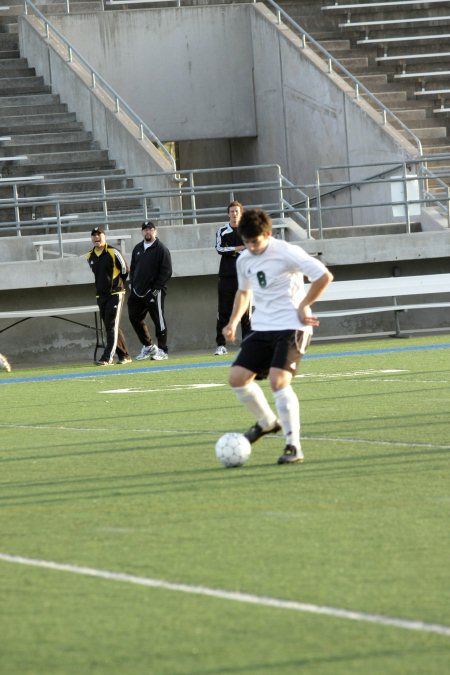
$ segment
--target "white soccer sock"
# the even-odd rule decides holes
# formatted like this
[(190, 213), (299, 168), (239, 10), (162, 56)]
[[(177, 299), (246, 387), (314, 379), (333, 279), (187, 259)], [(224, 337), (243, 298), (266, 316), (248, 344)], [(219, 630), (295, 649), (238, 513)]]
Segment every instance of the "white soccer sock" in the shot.
[(283, 432), (285, 436), (287, 445), (294, 445), (301, 453), (300, 434), (300, 404), (298, 399), (290, 384), (282, 389), (273, 393), (278, 414), (278, 418), (282, 426)]
[(255, 416), (259, 425), (265, 430), (273, 427), (276, 421), (276, 417), (269, 404), (262, 389), (256, 382), (253, 381), (242, 387), (233, 387), (233, 389), (241, 403)]

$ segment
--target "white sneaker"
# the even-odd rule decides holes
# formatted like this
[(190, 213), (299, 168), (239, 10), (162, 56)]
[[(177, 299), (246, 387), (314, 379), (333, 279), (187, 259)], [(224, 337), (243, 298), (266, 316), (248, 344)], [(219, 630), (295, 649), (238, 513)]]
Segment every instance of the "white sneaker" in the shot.
[(217, 347), (214, 353), (214, 355), (224, 355), (228, 354), (226, 347), (221, 345)]
[(142, 348), (140, 353), (136, 356), (136, 360), (144, 360), (154, 356), (158, 351), (158, 348), (154, 345), (145, 346), (145, 344)]
[(165, 360), (168, 359), (168, 354), (162, 350), (158, 348), (155, 354), (151, 356), (152, 360), (157, 360), (157, 361), (161, 360)]
[(0, 369), (3, 369), (7, 371), (7, 372), (11, 372), (11, 367), (7, 359), (4, 355), (0, 354)]

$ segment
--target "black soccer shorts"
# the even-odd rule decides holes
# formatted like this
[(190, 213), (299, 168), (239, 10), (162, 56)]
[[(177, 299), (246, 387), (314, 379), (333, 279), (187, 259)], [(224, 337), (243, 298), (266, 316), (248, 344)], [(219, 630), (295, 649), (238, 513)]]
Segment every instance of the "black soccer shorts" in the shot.
[(270, 367), (286, 370), (295, 375), (297, 371), (298, 363), (306, 352), (311, 340), (311, 334), (300, 330), (281, 330), (279, 331), (252, 331), (243, 341), (239, 352), (232, 365), (238, 365), (257, 374), (256, 379), (263, 379), (267, 378)]

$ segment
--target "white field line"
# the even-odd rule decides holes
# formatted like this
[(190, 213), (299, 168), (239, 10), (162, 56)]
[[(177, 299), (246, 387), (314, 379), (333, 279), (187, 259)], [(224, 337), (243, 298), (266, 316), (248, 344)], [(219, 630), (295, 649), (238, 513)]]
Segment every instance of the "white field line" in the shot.
[(145, 393), (164, 392), (170, 391), (170, 393), (195, 389), (217, 388), (224, 387), (226, 383), (210, 383), (208, 384), (197, 384), (175, 385), (170, 385), (162, 387), (149, 389), (140, 387), (126, 388), (99, 391), (98, 393), (103, 394)]
[[(383, 375), (397, 375), (411, 373), (407, 370), (393, 369), (369, 369), (355, 371), (332, 373), (302, 373), (297, 375), (295, 380), (305, 379), (310, 380), (333, 380), (349, 378), (364, 377), (364, 382), (397, 382), (402, 381), (397, 378), (380, 377)], [(172, 385), (148, 388), (144, 387), (132, 387), (104, 390), (100, 390), (98, 394), (130, 394), (153, 393), (173, 393), (179, 391), (224, 387), (225, 383), (207, 383), (205, 384), (196, 384)], [(410, 384), (428, 383), (447, 384), (449, 379), (415, 379), (408, 378), (406, 381)], [(377, 377), (371, 378), (367, 377), (374, 374)]]
[(450, 626), (435, 624), (431, 624), (418, 620), (410, 620), (331, 607), (254, 595), (250, 594), (200, 586), (174, 583), (159, 579), (155, 579), (93, 568), (30, 558), (0, 553), (0, 560), (5, 562), (98, 578), (110, 581), (125, 583), (215, 598), (225, 600), (319, 615), (329, 616), (335, 618), (345, 619), (404, 629), (437, 634), (450, 637)]
[(320, 379), (322, 378), (326, 379), (333, 378), (346, 378), (358, 376), (362, 376), (382, 374), (400, 374), (409, 373), (409, 370), (399, 369), (363, 369), (365, 370), (360, 370), (344, 372), (328, 373), (300, 373), (296, 375), (296, 378), (316, 378)]
[[(450, 450), (450, 444), (434, 444), (430, 443), (383, 440), (373, 440), (361, 438), (345, 437), (319, 436), (312, 436), (307, 434), (303, 434), (301, 439), (310, 441), (344, 443), (353, 443), (371, 445), (382, 445), (400, 447)], [(101, 432), (107, 432), (116, 433), (112, 427), (103, 428), (99, 427), (75, 427), (54, 425), (12, 424), (0, 423), (0, 428), (54, 431), (65, 431), (72, 432), (76, 431), (84, 433)], [(152, 434), (184, 435), (188, 434), (192, 436), (217, 436), (217, 430), (173, 430), (154, 428), (133, 428), (132, 433)], [(266, 438), (270, 439), (273, 435), (269, 434)]]

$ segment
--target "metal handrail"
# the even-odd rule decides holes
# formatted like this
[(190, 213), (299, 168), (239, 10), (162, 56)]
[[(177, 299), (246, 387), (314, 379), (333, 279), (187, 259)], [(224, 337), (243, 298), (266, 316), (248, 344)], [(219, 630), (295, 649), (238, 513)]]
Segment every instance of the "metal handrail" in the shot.
[[(448, 206), (449, 188), (442, 178), (450, 178), (450, 170), (441, 170), (439, 179), (440, 195), (434, 195), (424, 188), (417, 200), (408, 199), (406, 187), (410, 181), (417, 181), (419, 185), (425, 186), (430, 177), (435, 178), (428, 169), (423, 173), (408, 174), (409, 167), (417, 165), (422, 168), (426, 161), (450, 159), (450, 154), (407, 161), (321, 167), (320, 171), (384, 165), (384, 172), (364, 178), (322, 181), (319, 175), (316, 182), (306, 185), (296, 185), (283, 176), (278, 165), (269, 165), (199, 169), (180, 172), (189, 178), (181, 187), (161, 187), (155, 189), (108, 187), (108, 181), (126, 181), (158, 174), (110, 175), (85, 177), (86, 182), (95, 184), (95, 188), (83, 191), (31, 197), (20, 195), (21, 185), (29, 185), (31, 179), (38, 184), (48, 184), (44, 177), (25, 177), (19, 180), (3, 179), (1, 185), (11, 185), (12, 197), (0, 199), (0, 212), (8, 210), (14, 213), (15, 220), (5, 219), (0, 228), (2, 234), (13, 232), (20, 236), (28, 231), (38, 232), (52, 226), (60, 232), (69, 227), (90, 229), (93, 224), (103, 224), (107, 230), (111, 225), (134, 226), (137, 221), (149, 218), (177, 224), (222, 220), (226, 203), (243, 195), (247, 207), (259, 206), (280, 217), (291, 217), (305, 228), (307, 236), (311, 237), (311, 218), (314, 214), (318, 223), (319, 236), (323, 236), (322, 217), (328, 212), (346, 209), (363, 209), (384, 206), (404, 206), (407, 223), (406, 232), (410, 231), (409, 206), (413, 204), (438, 205), (450, 219)], [(385, 186), (400, 182), (404, 184), (404, 197), (401, 201), (373, 199), (354, 205), (350, 197), (348, 203), (328, 205), (323, 201), (337, 191), (376, 185)], [(226, 173), (252, 170), (261, 176), (263, 169), (270, 171), (269, 178), (254, 181), (201, 183), (201, 175)], [(60, 178), (52, 181), (56, 187), (72, 182), (73, 178)], [(189, 200), (184, 204), (167, 202), (174, 196)], [(403, 168), (402, 175), (385, 177), (399, 168)], [(211, 196), (223, 206), (209, 206)]]
[(421, 2), (417, 0), (391, 0), (388, 2), (377, 2), (376, 4), (367, 2), (358, 2), (351, 4), (347, 4), (335, 2), (335, 4), (321, 7), (322, 11), (347, 10), (371, 8), (390, 7), (396, 6), (401, 7), (406, 5), (410, 5), (442, 3), (442, 0), (425, 0)]
[[(418, 170), (418, 175), (407, 178), (407, 180), (414, 180), (418, 179), (424, 181), (429, 178), (434, 180), (440, 186), (443, 191), (447, 192), (449, 187), (447, 183), (442, 180), (441, 176), (449, 176), (449, 169), (444, 169), (432, 172), (427, 166), (427, 163), (445, 160), (450, 162), (450, 153), (443, 153), (427, 156), (423, 156), (414, 159), (412, 158), (405, 160), (401, 163), (397, 161), (386, 161), (358, 164), (353, 164), (331, 165), (320, 167), (317, 172), (341, 169), (345, 169), (368, 168), (378, 166), (391, 167), (376, 175), (367, 177), (362, 180), (355, 180), (350, 184), (346, 184), (343, 189), (350, 187), (356, 187), (361, 184), (371, 182), (376, 182), (376, 179), (398, 169), (403, 168), (406, 174), (404, 167), (409, 166), (416, 166)], [(424, 194), (431, 194), (426, 188)], [(426, 179), (421, 176), (422, 173)]]
[[(388, 118), (399, 126), (413, 141), (417, 148), (419, 155), (422, 155), (422, 143), (415, 133), (396, 115), (387, 107), (356, 77), (293, 19), (273, 0), (263, 0), (275, 13), (278, 23), (282, 23), (281, 16), (285, 23), (302, 37), (302, 48), (306, 47), (308, 42), (316, 48), (328, 63), (328, 73), (333, 72), (333, 66), (344, 74), (354, 84), (355, 98), (359, 99), (363, 91), (376, 109), (381, 111), (383, 125), (387, 125)], [(94, 89), (97, 78), (104, 83), (108, 92), (115, 97), (116, 105), (120, 104), (127, 108), (134, 119), (139, 119), (137, 115), (101, 77), (74, 48), (69, 48), (69, 60), (71, 60), (71, 52), (75, 53), (82, 63), (91, 70)], [(47, 32), (50, 27), (67, 46), (69, 42), (52, 25), (30, 0), (24, 0), (25, 8), (30, 5), (45, 23)], [(156, 139), (154, 143), (160, 143), (156, 136), (146, 125), (142, 123), (151, 135), (149, 137), (152, 141), (152, 136)], [(70, 0), (66, 0), (67, 13), (70, 13)], [(181, 8), (181, 0), (175, 5)], [(257, 4), (258, 0), (252, 0), (252, 4)], [(164, 147), (165, 153), (169, 152)], [(147, 3), (151, 4), (152, 0)]]
[[(284, 208), (291, 207), (283, 195), (284, 179), (278, 164), (235, 167), (223, 167), (189, 170), (182, 172), (166, 172), (164, 176), (175, 176), (182, 183), (171, 186), (146, 189), (142, 187), (119, 187), (122, 181), (126, 184), (132, 180), (135, 185), (138, 180), (160, 177), (160, 173), (119, 174), (79, 177), (79, 181), (88, 183), (88, 190), (63, 192), (64, 185), (73, 184), (73, 177), (50, 179), (51, 184), (55, 190), (54, 194), (39, 196), (20, 196), (21, 188), (32, 179), (34, 183), (49, 185), (49, 179), (40, 176), (17, 179), (11, 178), (2, 181), (2, 186), (11, 186), (12, 196), (0, 198), (0, 211), (14, 210), (15, 221), (4, 219), (0, 229), (3, 234), (13, 230), (19, 237), (24, 229), (31, 225), (39, 229), (49, 226), (49, 211), (51, 215), (50, 220), (56, 220), (59, 228), (61, 219), (57, 214), (69, 210), (77, 214), (76, 228), (86, 225), (88, 219), (100, 219), (107, 230), (110, 223), (121, 221), (130, 222), (149, 218), (149, 214), (157, 213), (155, 217), (173, 222), (190, 218), (194, 224), (198, 218), (214, 216), (216, 210), (210, 207), (206, 209), (198, 208), (197, 201), (212, 195), (220, 199), (223, 195), (223, 205), (241, 195), (272, 193), (269, 203), (263, 196), (256, 204), (275, 212), (283, 213)], [(216, 182), (212, 185), (203, 184), (201, 176), (211, 174), (249, 172), (253, 171), (259, 176), (260, 180), (246, 180), (239, 182)], [(155, 210), (151, 205), (159, 201), (164, 205), (164, 200), (169, 200), (163, 213), (161, 205)], [(181, 198), (189, 200), (190, 207), (177, 208)], [(102, 210), (89, 213), (85, 212), (91, 205)], [(118, 214), (117, 201), (126, 204)], [(223, 206), (216, 211), (223, 218), (224, 210)], [(270, 174), (263, 178), (266, 171)]]
[[(264, 0), (264, 2), (272, 8), (276, 14), (278, 23), (282, 23), (281, 18), (282, 16), (285, 23), (292, 28), (302, 36), (302, 48), (306, 47), (308, 42), (312, 44), (325, 58), (328, 63), (328, 72), (333, 73), (333, 66), (344, 73), (354, 84), (355, 98), (359, 99), (361, 90), (365, 93), (375, 107), (381, 110), (383, 124), (386, 125), (388, 117), (401, 127), (413, 140), (418, 150), (420, 156), (422, 153), (422, 145), (420, 140), (410, 128), (388, 108), (359, 80), (318, 42), (310, 35), (297, 23), (273, 0)], [(255, 5), (259, 0), (252, 0)]]
[[(150, 128), (114, 89), (89, 63), (81, 54), (67, 39), (45, 16), (36, 6), (31, 0), (23, 0), (24, 4), (24, 14), (28, 17), (28, 8), (43, 22), (45, 31), (44, 36), (48, 41), (50, 38), (50, 32), (54, 33), (67, 50), (67, 59), (69, 63), (73, 63), (73, 57), (76, 56), (78, 61), (83, 67), (90, 78), (92, 90), (101, 89), (112, 99), (115, 113), (123, 112), (138, 128), (139, 133), (138, 138), (142, 141), (146, 138), (157, 147), (170, 163), (173, 169), (176, 170), (176, 163), (174, 158), (157, 136)], [(67, 0), (66, 5), (68, 12), (70, 11), (69, 1)], [(32, 27), (37, 31), (36, 27)]]

